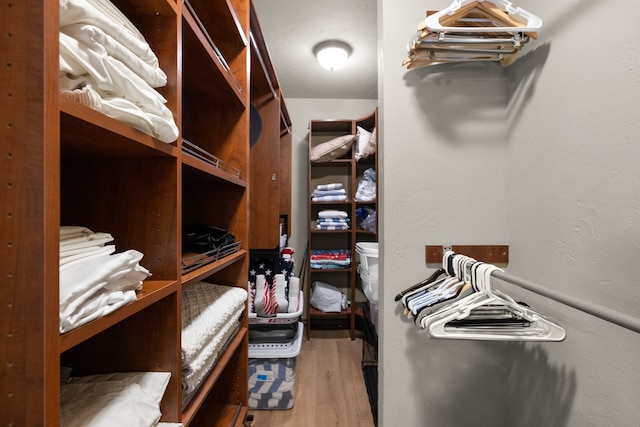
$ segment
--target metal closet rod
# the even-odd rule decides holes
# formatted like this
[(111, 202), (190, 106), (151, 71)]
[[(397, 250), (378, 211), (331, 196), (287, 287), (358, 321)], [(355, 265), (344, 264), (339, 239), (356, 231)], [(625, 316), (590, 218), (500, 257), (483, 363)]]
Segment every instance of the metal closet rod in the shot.
[(543, 287), (539, 285), (521, 278), (510, 275), (501, 271), (494, 271), (490, 274), (496, 278), (528, 290), (592, 315), (625, 328), (636, 332), (640, 332), (640, 319), (596, 304), (573, 297), (571, 297), (551, 289)]

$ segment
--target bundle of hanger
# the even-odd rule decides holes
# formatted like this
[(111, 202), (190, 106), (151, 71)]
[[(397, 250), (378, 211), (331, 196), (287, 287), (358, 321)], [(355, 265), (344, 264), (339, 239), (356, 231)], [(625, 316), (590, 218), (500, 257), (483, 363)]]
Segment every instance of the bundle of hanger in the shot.
[(427, 19), (420, 23), (414, 36), (407, 46), (408, 54), (403, 61), (403, 65), (410, 69), (441, 63), (453, 62), (486, 61), (500, 62), (505, 67), (514, 62), (524, 45), (531, 39), (537, 39), (537, 31), (543, 26), (540, 18), (520, 8), (513, 7), (508, 0), (455, 0), (449, 7), (435, 13), (427, 12)]
[(526, 341), (561, 341), (565, 339), (566, 334), (564, 329), (551, 319), (538, 313), (525, 304), (515, 300), (506, 294), (493, 288), (491, 284), (491, 274), (499, 268), (491, 264), (479, 262), (472, 258), (447, 251), (443, 256), (443, 266), (427, 279), (409, 288), (396, 296), (396, 301), (401, 301), (406, 315), (413, 320), (418, 328), (426, 330), (431, 337), (438, 338), (481, 340)]

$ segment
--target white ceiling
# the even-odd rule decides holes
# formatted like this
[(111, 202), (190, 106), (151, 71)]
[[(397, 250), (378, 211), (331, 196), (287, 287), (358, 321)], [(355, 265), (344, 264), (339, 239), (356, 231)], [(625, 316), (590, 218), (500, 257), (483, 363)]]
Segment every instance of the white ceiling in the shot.
[[(285, 98), (377, 99), (377, 23), (376, 0), (253, 0), (262, 31)], [(341, 40), (351, 45), (353, 52), (347, 64), (341, 69), (333, 72), (326, 70), (319, 65), (313, 54), (313, 48), (316, 44), (326, 40)]]

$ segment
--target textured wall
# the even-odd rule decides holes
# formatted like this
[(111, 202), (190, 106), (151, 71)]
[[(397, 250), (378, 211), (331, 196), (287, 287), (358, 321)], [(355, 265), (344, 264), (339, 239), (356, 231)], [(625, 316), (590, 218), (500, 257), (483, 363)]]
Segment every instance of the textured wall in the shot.
[(427, 339), (418, 333), (414, 325), (403, 317), (394, 297), (398, 292), (429, 275), (424, 260), (424, 246), (428, 244), (507, 244), (506, 214), (507, 89), (506, 71), (495, 64), (459, 65), (418, 69), (407, 72), (401, 65), (407, 43), (427, 10), (445, 7), (451, 2), (395, 1), (379, 2), (379, 33), (382, 40), (381, 86), (382, 148), (382, 222), (381, 265), (383, 272), (381, 284), (380, 412), (382, 425), (457, 427), (464, 426), (502, 426), (507, 379), (506, 344)]
[[(640, 105), (640, 32), (636, 18), (640, 12), (640, 3), (636, 1), (537, 1), (523, 1), (518, 4), (544, 18), (544, 26), (534, 50), (509, 68), (509, 126), (507, 207), (511, 253), (510, 272), (571, 295), (635, 316), (640, 315), (640, 277), (636, 270), (640, 249), (640, 130), (637, 125)], [(640, 335), (547, 300), (523, 293), (523, 297), (541, 311), (558, 319), (567, 328), (567, 340), (559, 344), (535, 346), (510, 345), (510, 401), (507, 426), (640, 426), (640, 374), (635, 366), (640, 352)]]

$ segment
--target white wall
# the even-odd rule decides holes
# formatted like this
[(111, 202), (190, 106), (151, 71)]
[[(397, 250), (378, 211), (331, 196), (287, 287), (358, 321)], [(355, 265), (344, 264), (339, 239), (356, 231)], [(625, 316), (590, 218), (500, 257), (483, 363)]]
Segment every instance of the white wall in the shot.
[(640, 375), (636, 367), (640, 346), (639, 335), (504, 283), (498, 286), (558, 320), (568, 330), (566, 342), (531, 345), (427, 340), (402, 316), (393, 298), (397, 292), (429, 275), (424, 265), (424, 244), (510, 244), (509, 273), (632, 315), (640, 314), (640, 288), (635, 266), (640, 250), (640, 154), (638, 112), (640, 105), (640, 31), (636, 21), (640, 8), (638, 1), (566, 1), (522, 0), (517, 4), (541, 16), (545, 24), (538, 40), (532, 41), (518, 61), (506, 70), (490, 64), (435, 66), (408, 72), (400, 66), (408, 40), (428, 8), (435, 10), (448, 6), (450, 1), (379, 0), (381, 161), (380, 186), (381, 243), (380, 414), (381, 426), (606, 426), (640, 426)]
[[(479, 64), (424, 68), (408, 72), (400, 65), (406, 53), (406, 45), (425, 14), (427, 3), (415, 0), (399, 2), (390, 0), (379, 3), (379, 36), (382, 40), (381, 132), (381, 264), (383, 271), (381, 286), (380, 362), (379, 366), (380, 414), (382, 425), (457, 427), (468, 425), (493, 427), (503, 425), (507, 370), (505, 343), (430, 340), (418, 333), (414, 325), (404, 317), (394, 297), (398, 292), (428, 276), (432, 272), (425, 267), (425, 244), (507, 244), (506, 176), (507, 132), (507, 83), (505, 69), (491, 64)], [(434, 1), (427, 6), (436, 9), (448, 6), (448, 1)]]
[[(511, 273), (574, 296), (635, 316), (640, 314), (640, 277), (635, 270), (640, 252), (640, 134), (638, 113), (640, 109), (640, 31), (636, 18), (640, 12), (640, 3), (636, 1), (522, 1), (519, 5), (543, 17), (544, 25), (534, 49), (509, 68), (510, 130), (508, 149), (508, 232), (511, 254), (509, 269)], [(640, 335), (559, 304), (521, 292), (532, 305), (559, 320), (567, 330), (567, 340), (560, 344), (537, 346), (511, 346), (509, 359), (511, 363), (509, 388), (512, 399), (507, 418), (509, 426), (640, 426), (640, 374), (636, 366), (640, 349)]]
[(309, 201), (308, 182), (308, 124), (310, 120), (321, 119), (356, 119), (370, 114), (377, 107), (377, 99), (317, 99), (287, 98), (285, 100), (292, 124), (292, 233), (288, 244), (296, 250), (295, 258), (296, 262), (295, 268), (298, 275), (302, 266), (302, 260), (308, 237), (308, 205)]

